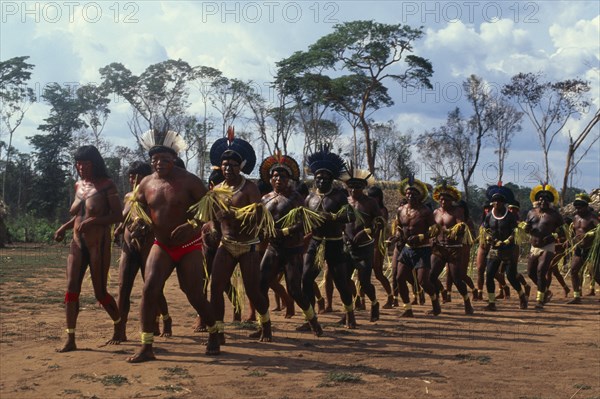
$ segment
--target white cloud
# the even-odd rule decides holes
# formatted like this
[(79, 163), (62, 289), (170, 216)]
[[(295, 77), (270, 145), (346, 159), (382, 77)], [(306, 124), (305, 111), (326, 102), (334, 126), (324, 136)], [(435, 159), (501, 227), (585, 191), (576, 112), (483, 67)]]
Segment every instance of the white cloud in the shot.
[[(389, 81), (390, 92), (397, 106), (377, 111), (373, 116), (377, 120), (393, 119), (403, 131), (412, 128), (418, 133), (444, 123), (448, 111), (458, 105), (468, 114), (464, 99), (453, 99), (449, 90), (460, 85), (470, 74), (478, 74), (487, 81), (502, 84), (519, 72), (545, 72), (550, 81), (578, 77), (591, 81), (592, 112), (600, 107), (600, 80), (598, 67), (600, 55), (600, 18), (596, 1), (497, 2), (502, 8), (502, 18), (494, 21), (482, 15), (482, 3), (475, 10), (473, 19), (463, 7), (461, 20), (448, 21), (447, 14), (454, 10), (437, 3), (388, 1), (314, 2), (294, 2), (300, 7), (301, 17), (293, 21), (290, 7), (287, 15), (282, 10), (293, 3), (278, 2), (271, 21), (264, 5), (259, 18), (253, 20), (249, 3), (235, 2), (174, 2), (140, 1), (127, 3), (100, 2), (102, 17), (94, 23), (78, 14), (72, 23), (65, 17), (54, 23), (43, 21), (21, 23), (21, 15), (10, 16), (0, 26), (0, 60), (20, 55), (31, 55), (30, 62), (36, 65), (32, 79), (41, 87), (50, 81), (87, 83), (99, 81), (98, 69), (112, 62), (121, 62), (138, 75), (151, 64), (180, 57), (191, 65), (205, 65), (220, 69), (227, 77), (254, 80), (260, 84), (270, 81), (277, 61), (309, 46), (332, 29), (334, 22), (368, 19), (389, 23), (407, 23), (414, 27), (425, 25), (425, 37), (414, 45), (415, 53), (431, 60), (435, 71), (432, 81), (436, 87), (432, 90), (407, 94)], [(114, 104), (105, 134), (121, 146), (132, 139), (126, 124), (131, 112), (127, 104)], [(48, 112), (47, 105), (37, 103), (29, 112), (17, 140), (20, 150), (27, 150), (26, 135), (32, 135)], [(515, 159), (534, 158), (536, 139), (528, 129), (519, 140), (519, 147), (511, 150)], [(587, 123), (587, 118), (570, 121), (567, 128), (576, 131)], [(560, 141), (555, 148), (561, 172), (564, 142)], [(587, 177), (597, 171), (600, 160), (591, 158), (591, 172), (584, 171)], [(240, 7), (232, 14), (225, 14), (222, 7)], [(207, 13), (207, 6), (218, 6), (217, 13)], [(130, 3), (133, 8), (123, 8)]]

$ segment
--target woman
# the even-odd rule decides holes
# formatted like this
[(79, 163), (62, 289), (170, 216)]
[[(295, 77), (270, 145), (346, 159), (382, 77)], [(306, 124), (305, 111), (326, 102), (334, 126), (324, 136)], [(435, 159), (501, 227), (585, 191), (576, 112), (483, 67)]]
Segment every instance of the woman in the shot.
[[(69, 352), (77, 349), (75, 341), (75, 331), (79, 307), (79, 296), (85, 271), (89, 265), (95, 297), (107, 312), (113, 321), (116, 332), (120, 326), (121, 320), (115, 300), (107, 291), (107, 279), (110, 265), (111, 225), (120, 222), (122, 218), (122, 209), (115, 184), (109, 179), (104, 161), (95, 146), (81, 146), (75, 153), (75, 165), (80, 178), (75, 185), (75, 199), (70, 209), (71, 219), (55, 232), (55, 240), (61, 242), (64, 238), (66, 230), (73, 228), (73, 234), (67, 264), (67, 291), (65, 297), (67, 329), (67, 342), (58, 352)], [(109, 344), (118, 343), (111, 340)]]

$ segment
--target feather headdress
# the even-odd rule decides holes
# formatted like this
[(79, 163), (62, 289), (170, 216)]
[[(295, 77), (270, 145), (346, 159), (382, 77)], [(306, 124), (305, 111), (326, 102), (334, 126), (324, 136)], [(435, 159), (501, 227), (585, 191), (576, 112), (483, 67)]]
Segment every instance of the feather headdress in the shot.
[(498, 200), (509, 204), (514, 202), (514, 195), (512, 191), (508, 188), (502, 185), (500, 180), (497, 185), (493, 185), (488, 187), (486, 191), (486, 196), (488, 201), (492, 202)]
[(325, 170), (332, 174), (334, 179), (338, 179), (345, 167), (345, 164), (342, 158), (337, 154), (330, 152), (330, 149), (328, 145), (323, 145), (321, 150), (309, 155), (307, 161), (311, 174), (315, 175), (319, 172)]
[(227, 137), (220, 138), (214, 142), (210, 150), (210, 160), (212, 165), (220, 167), (223, 159), (232, 159), (237, 161), (240, 165), (241, 171), (246, 174), (250, 174), (254, 168), (256, 161), (256, 154), (251, 144), (244, 140), (234, 136), (234, 127), (229, 127), (227, 133)]
[(541, 195), (545, 194), (551, 197), (551, 201), (554, 205), (558, 204), (559, 195), (556, 189), (547, 183), (543, 183), (533, 188), (530, 194), (530, 199), (532, 203), (538, 200)]
[(420, 193), (421, 197), (421, 202), (425, 202), (428, 196), (429, 192), (427, 188), (426, 184), (419, 180), (414, 178), (414, 175), (411, 174), (409, 177), (404, 179), (400, 182), (399, 189), (402, 196), (406, 197), (406, 191), (410, 188), (416, 189)]
[(588, 194), (584, 193), (579, 193), (575, 195), (575, 199), (573, 203), (574, 205), (578, 204), (585, 205), (583, 204), (587, 205), (591, 202), (591, 198)]
[(186, 150), (188, 147), (184, 139), (179, 133), (170, 130), (165, 132), (163, 132), (153, 129), (145, 132), (140, 138), (140, 143), (142, 147), (148, 151), (149, 156), (151, 156), (155, 153), (160, 152), (169, 152), (177, 156), (178, 156), (180, 152)]
[(435, 201), (439, 203), (442, 195), (446, 195), (449, 196), (456, 202), (460, 201), (461, 197), (460, 191), (455, 187), (447, 184), (447, 183), (444, 179), (441, 185), (439, 185), (434, 188), (432, 196)]
[(374, 184), (375, 180), (374, 176), (367, 170), (355, 169), (353, 164), (351, 161), (349, 167), (346, 168), (345, 172), (341, 175), (340, 180), (344, 182), (348, 186), (352, 186), (361, 185), (367, 187)]
[(291, 179), (296, 181), (299, 179), (300, 173), (298, 163), (291, 157), (286, 155), (282, 155), (278, 149), (274, 154), (264, 159), (260, 166), (260, 175), (262, 182), (269, 183), (273, 171), (277, 169), (283, 169), (287, 171)]

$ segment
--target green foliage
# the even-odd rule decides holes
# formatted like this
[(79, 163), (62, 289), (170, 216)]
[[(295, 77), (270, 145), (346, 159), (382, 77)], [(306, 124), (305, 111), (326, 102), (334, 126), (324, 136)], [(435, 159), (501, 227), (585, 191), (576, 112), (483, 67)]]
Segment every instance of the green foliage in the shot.
[(33, 213), (30, 212), (13, 218), (9, 218), (7, 225), (10, 237), (13, 242), (39, 242), (52, 243), (54, 232), (60, 227), (58, 223), (53, 223), (49, 222), (45, 219), (36, 217)]
[(359, 383), (363, 382), (362, 377), (359, 375), (343, 372), (329, 372), (326, 377), (326, 380), (331, 382), (348, 383)]
[[(333, 32), (320, 38), (305, 52), (296, 52), (292, 56), (277, 63), (278, 70), (276, 83), (291, 79), (292, 84), (286, 87), (290, 92), (301, 93), (311, 92), (313, 98), (326, 107), (332, 104), (338, 112), (357, 118), (364, 132), (366, 147), (367, 163), (371, 172), (375, 173), (375, 163), (367, 115), (385, 106), (390, 106), (394, 103), (389, 96), (382, 80), (390, 78), (403, 87), (432, 87), (429, 79), (434, 72), (428, 60), (409, 53), (413, 52), (413, 43), (424, 35), (422, 28), (412, 28), (406, 25), (396, 24), (384, 24), (371, 21), (352, 21), (335, 25)], [(345, 76), (327, 77), (326, 72), (337, 73), (340, 69), (351, 73)], [(404, 62), (405, 69), (399, 73), (390, 72), (400, 61)], [(306, 79), (316, 84), (305, 84)], [(305, 90), (309, 86), (313, 90)]]
[(80, 117), (83, 110), (82, 106), (74, 95), (69, 87), (63, 87), (55, 83), (49, 85), (44, 92), (43, 97), (51, 106), (50, 114), (38, 128), (47, 134), (37, 134), (29, 139), (35, 150), (34, 152), (36, 156), (35, 167), (38, 172), (34, 185), (34, 196), (28, 208), (34, 211), (36, 215), (52, 219), (56, 218), (61, 210), (66, 207), (62, 205), (66, 195), (66, 179), (69, 173), (68, 167), (72, 164), (68, 151), (73, 139), (73, 132), (85, 126), (85, 122)]

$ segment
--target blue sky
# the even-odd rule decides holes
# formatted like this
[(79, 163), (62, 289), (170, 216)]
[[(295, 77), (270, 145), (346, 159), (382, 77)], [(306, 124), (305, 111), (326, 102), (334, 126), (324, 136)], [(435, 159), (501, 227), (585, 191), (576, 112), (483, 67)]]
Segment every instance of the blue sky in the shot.
[[(385, 23), (399, 23), (423, 27), (426, 34), (414, 47), (415, 53), (431, 60), (434, 69), (433, 90), (425, 92), (403, 92), (389, 83), (395, 106), (377, 111), (371, 116), (378, 121), (394, 120), (403, 131), (411, 129), (417, 134), (442, 124), (450, 110), (459, 105), (466, 115), (469, 109), (456, 89), (471, 74), (477, 74), (493, 85), (502, 85), (518, 72), (544, 72), (549, 80), (560, 80), (579, 77), (591, 81), (591, 111), (579, 120), (572, 120), (564, 131), (579, 132), (600, 106), (600, 7), (598, 1), (427, 1), (327, 1), (265, 2), (182, 1), (38, 2), (0, 1), (0, 59), (5, 60), (15, 56), (28, 55), (35, 68), (31, 84), (38, 91), (50, 82), (81, 84), (99, 81), (98, 69), (112, 62), (121, 62), (137, 74), (153, 63), (180, 58), (192, 65), (205, 65), (219, 69), (229, 78), (250, 79), (265, 85), (271, 80), (276, 62), (309, 45), (331, 31), (335, 23), (360, 19), (371, 19)], [(542, 167), (542, 157), (538, 142), (529, 122), (525, 119), (522, 132), (514, 140), (507, 162), (512, 168), (511, 180), (522, 185), (532, 185), (535, 166)], [(129, 106), (121, 102), (111, 106), (112, 112), (104, 132), (105, 137), (115, 144), (132, 146), (132, 137), (127, 128)], [(582, 162), (574, 184), (589, 190), (600, 186), (600, 144)], [(47, 115), (48, 106), (38, 102), (29, 111), (23, 124), (16, 134), (14, 144), (21, 151), (29, 151), (28, 139)], [(553, 147), (550, 156), (555, 185), (561, 183), (565, 159), (566, 137), (561, 137)], [(493, 182), (488, 165), (495, 159), (492, 148), (486, 148), (474, 182), (480, 185)], [(296, 145), (300, 145), (301, 138), (295, 137)]]

